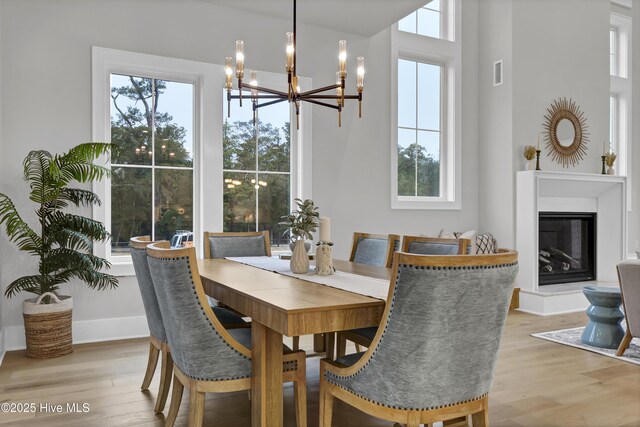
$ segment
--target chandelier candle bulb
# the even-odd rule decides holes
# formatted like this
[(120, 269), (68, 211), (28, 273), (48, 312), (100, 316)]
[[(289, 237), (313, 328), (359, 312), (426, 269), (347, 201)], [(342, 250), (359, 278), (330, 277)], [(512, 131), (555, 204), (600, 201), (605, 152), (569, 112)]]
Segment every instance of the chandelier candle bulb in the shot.
[(322, 242), (327, 243), (331, 242), (331, 231), (330, 218), (328, 217), (320, 217), (319, 220), (319, 224), (320, 232), (319, 241)]
[(341, 78), (345, 78), (346, 76), (346, 60), (347, 56), (346, 47), (346, 40), (340, 40), (339, 43), (339, 69)]
[[(257, 86), (257, 72), (254, 70), (252, 70), (250, 74), (251, 78), (250, 85), (253, 86)], [(255, 89), (251, 89), (251, 93), (252, 97), (256, 97), (258, 93), (259, 92)]]
[(226, 57), (225, 60), (226, 83), (226, 89), (230, 91), (232, 88), (232, 77), (233, 73), (232, 66), (232, 57)]
[(244, 76), (244, 42), (241, 40), (236, 40), (236, 75), (238, 79), (242, 79)]
[(293, 39), (293, 32), (287, 32), (286, 35), (286, 69), (289, 73), (293, 71), (294, 44)]
[(362, 57), (357, 57), (357, 89), (358, 93), (363, 91), (364, 83), (363, 85), (364, 79), (364, 75), (365, 71), (364, 66), (364, 58)]

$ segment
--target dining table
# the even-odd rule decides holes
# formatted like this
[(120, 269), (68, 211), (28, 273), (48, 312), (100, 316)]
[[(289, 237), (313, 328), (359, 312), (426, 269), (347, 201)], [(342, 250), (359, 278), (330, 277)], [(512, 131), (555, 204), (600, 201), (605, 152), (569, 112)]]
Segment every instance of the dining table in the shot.
[(251, 318), (252, 345), (251, 426), (283, 426), (283, 390), (282, 386), (283, 368), (283, 336), (291, 337), (312, 334), (318, 334), (378, 325), (384, 312), (391, 269), (339, 260), (333, 260), (336, 277), (345, 283), (361, 281), (364, 277), (373, 279), (367, 285), (375, 297), (321, 283), (324, 279), (330, 284), (334, 276), (317, 276), (312, 270), (306, 275), (294, 275), (290, 272), (269, 270), (268, 261), (261, 267), (244, 263), (237, 259), (200, 259), (197, 264), (206, 294), (223, 304)]

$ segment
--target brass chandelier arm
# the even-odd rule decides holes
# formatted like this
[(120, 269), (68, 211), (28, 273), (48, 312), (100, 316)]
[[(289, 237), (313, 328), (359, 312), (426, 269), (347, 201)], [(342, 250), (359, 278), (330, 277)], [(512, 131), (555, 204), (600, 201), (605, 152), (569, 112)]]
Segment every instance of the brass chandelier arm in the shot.
[(256, 109), (276, 104), (284, 101), (288, 101), (288, 99), (286, 98), (282, 98), (276, 100), (267, 102), (260, 104), (254, 104), (255, 108)]
[(334, 95), (316, 95), (308, 97), (305, 97), (301, 95), (299, 98), (304, 101), (309, 101), (312, 99), (359, 99), (359, 95), (346, 95), (342, 96)]
[(243, 89), (247, 88), (251, 90), (255, 90), (280, 96), (288, 97), (288, 93), (286, 92), (276, 90), (268, 88), (246, 84), (242, 84), (241, 89)]
[(341, 108), (340, 107), (336, 105), (330, 104), (312, 99), (310, 98), (304, 99), (305, 102), (309, 102), (310, 103), (327, 107), (332, 108), (337, 110), (341, 110)]
[[(257, 99), (280, 99), (283, 97), (279, 95), (262, 95), (252, 96), (245, 94), (244, 93), (243, 98), (244, 99), (248, 99), (250, 100), (254, 98)], [(241, 97), (238, 95), (230, 95), (230, 99), (238, 99)]]
[(304, 92), (302, 92), (297, 96), (302, 97), (307, 97), (307, 96), (326, 91), (336, 89), (342, 87), (341, 84), (336, 84), (328, 86), (327, 86), (320, 88), (315, 89)]

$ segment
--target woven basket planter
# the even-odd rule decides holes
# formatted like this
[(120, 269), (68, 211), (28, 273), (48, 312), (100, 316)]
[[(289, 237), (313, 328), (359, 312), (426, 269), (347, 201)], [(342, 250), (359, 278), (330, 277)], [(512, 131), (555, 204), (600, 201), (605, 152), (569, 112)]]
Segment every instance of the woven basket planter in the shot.
[[(23, 303), (23, 312), (26, 340), (26, 356), (34, 358), (53, 358), (69, 354), (73, 351), (72, 344), (72, 298), (68, 296), (57, 296), (50, 293), (46, 293), (36, 298), (27, 299)], [(57, 302), (50, 304), (41, 304), (42, 297), (50, 295)]]

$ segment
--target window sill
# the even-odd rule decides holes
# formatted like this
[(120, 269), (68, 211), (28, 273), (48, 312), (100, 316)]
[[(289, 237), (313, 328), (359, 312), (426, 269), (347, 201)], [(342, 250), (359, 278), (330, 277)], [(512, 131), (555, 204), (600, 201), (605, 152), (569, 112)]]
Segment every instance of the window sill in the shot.
[(446, 200), (399, 200), (396, 198), (392, 198), (391, 205), (391, 209), (420, 210), (461, 210), (461, 204), (459, 200), (450, 201)]
[(106, 272), (117, 277), (124, 277), (135, 276), (135, 273), (131, 259), (126, 260), (121, 260), (115, 261), (111, 260), (112, 265), (110, 269)]

